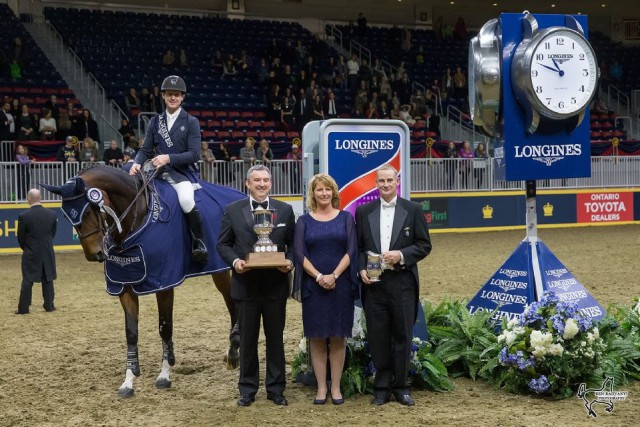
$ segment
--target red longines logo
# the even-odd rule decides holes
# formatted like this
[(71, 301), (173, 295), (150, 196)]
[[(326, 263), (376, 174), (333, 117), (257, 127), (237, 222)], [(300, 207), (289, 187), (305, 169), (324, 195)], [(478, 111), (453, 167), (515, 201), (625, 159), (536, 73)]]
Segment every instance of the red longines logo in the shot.
[(577, 194), (577, 223), (583, 223), (612, 222), (629, 221), (633, 220), (633, 192), (608, 192), (606, 193), (593, 193)]

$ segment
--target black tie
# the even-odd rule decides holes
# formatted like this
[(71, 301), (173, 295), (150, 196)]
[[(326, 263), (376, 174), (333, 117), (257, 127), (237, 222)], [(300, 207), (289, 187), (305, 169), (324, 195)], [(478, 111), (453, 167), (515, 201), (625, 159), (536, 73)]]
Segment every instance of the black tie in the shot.
[(268, 207), (268, 201), (260, 202), (253, 200), (252, 203), (253, 210), (260, 208), (263, 209), (267, 209)]

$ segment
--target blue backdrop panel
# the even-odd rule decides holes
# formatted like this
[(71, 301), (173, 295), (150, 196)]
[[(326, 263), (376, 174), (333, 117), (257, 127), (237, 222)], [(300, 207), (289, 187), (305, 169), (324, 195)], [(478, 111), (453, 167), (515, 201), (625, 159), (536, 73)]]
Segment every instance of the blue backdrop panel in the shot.
[(536, 195), (537, 216), (538, 224), (559, 224), (557, 223), (571, 224), (577, 222), (576, 203), (576, 196), (573, 194), (557, 194), (553, 195), (541, 194)]
[[(500, 16), (502, 31), (502, 84), (504, 131), (503, 140), (496, 144), (499, 154), (502, 147), (504, 156), (505, 176), (497, 175), (500, 179), (515, 180), (530, 180), (551, 178), (590, 177), (590, 137), (589, 108), (585, 113), (585, 119), (572, 133), (562, 132), (551, 135), (527, 134), (524, 113), (518, 102), (512, 89), (511, 68), (513, 55), (517, 46), (523, 40), (522, 14), (505, 13)], [(571, 145), (580, 148), (580, 155), (544, 155), (529, 157), (521, 156), (528, 151), (522, 147), (533, 146), (545, 146), (549, 151), (557, 146), (567, 147)], [(541, 29), (553, 26), (565, 26), (565, 15), (534, 15)], [(587, 17), (583, 15), (573, 16), (588, 34)], [(520, 156), (516, 155), (516, 150)]]
[(523, 312), (526, 305), (535, 301), (534, 282), (530, 244), (523, 241), (499, 269), (488, 280), (467, 306), (471, 314), (477, 311), (491, 311), (499, 309), (494, 315), (495, 319), (505, 318), (509, 320), (515, 318)]
[(605, 310), (593, 297), (575, 277), (541, 240), (536, 243), (542, 278), (542, 284), (545, 291), (552, 291), (556, 293), (561, 301), (573, 301), (577, 302), (580, 311), (594, 320), (598, 320), (605, 316)]
[(449, 223), (449, 227), (453, 228), (474, 227), (503, 226), (512, 226), (519, 225), (524, 223), (524, 197), (516, 195), (508, 196), (485, 196), (455, 197), (449, 198), (449, 210), (450, 214)]

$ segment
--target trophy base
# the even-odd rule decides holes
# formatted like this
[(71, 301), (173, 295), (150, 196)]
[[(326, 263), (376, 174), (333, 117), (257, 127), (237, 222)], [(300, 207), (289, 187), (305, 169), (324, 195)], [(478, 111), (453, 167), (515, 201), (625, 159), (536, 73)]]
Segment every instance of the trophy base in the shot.
[(252, 269), (262, 269), (283, 267), (288, 265), (289, 261), (285, 258), (285, 254), (282, 252), (262, 252), (260, 253), (251, 253), (246, 256), (245, 262), (245, 268)]

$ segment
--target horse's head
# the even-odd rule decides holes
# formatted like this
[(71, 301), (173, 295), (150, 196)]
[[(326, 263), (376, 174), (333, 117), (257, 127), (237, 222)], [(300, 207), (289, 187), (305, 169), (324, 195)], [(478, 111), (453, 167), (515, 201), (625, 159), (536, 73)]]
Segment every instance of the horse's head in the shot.
[(76, 230), (85, 255), (87, 260), (93, 262), (102, 262), (106, 260), (106, 251), (104, 245), (104, 239), (107, 229), (104, 214), (103, 191), (97, 188), (88, 188), (81, 177), (77, 176), (68, 180), (64, 185), (59, 187), (51, 185), (41, 184), (43, 188), (62, 197), (62, 210), (65, 216)]

